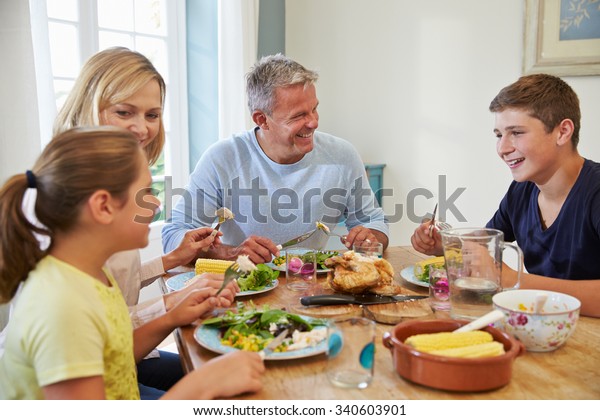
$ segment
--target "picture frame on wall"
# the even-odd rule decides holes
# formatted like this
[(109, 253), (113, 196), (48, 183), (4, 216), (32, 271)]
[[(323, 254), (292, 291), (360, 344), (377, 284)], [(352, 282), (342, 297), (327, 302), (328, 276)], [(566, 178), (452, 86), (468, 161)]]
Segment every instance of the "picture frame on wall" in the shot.
[(525, 29), (525, 39), (523, 63), (523, 74), (546, 73), (561, 76), (571, 76), (600, 75), (600, 0), (526, 0)]

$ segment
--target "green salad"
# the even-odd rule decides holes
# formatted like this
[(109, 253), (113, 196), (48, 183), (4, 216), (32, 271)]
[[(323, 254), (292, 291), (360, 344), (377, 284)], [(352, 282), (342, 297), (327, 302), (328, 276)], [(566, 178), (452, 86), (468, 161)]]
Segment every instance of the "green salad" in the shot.
[(237, 282), (242, 292), (247, 291), (259, 291), (264, 289), (273, 285), (274, 280), (278, 278), (279, 272), (270, 268), (270, 267), (264, 264), (257, 264), (256, 269), (245, 275), (238, 277)]
[(251, 345), (258, 345), (257, 349), (253, 348), (249, 350), (257, 351), (265, 347), (263, 346), (284, 330), (288, 330), (288, 334), (291, 338), (293, 331), (311, 331), (314, 327), (327, 325), (325, 320), (312, 318), (306, 319), (298, 315), (287, 312), (281, 309), (271, 309), (267, 304), (258, 309), (251, 300), (246, 304), (237, 301), (237, 310), (228, 310), (221, 316), (205, 320), (202, 325), (219, 328), (222, 332), (222, 342), (237, 348), (243, 348), (233, 345), (237, 343), (242, 344), (239, 337), (259, 337), (252, 343), (243, 343)]

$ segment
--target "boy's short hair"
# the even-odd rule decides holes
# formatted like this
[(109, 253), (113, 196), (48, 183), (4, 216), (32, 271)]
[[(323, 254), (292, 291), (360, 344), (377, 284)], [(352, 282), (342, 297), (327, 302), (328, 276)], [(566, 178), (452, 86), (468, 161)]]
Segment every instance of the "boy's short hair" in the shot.
[(544, 124), (546, 131), (550, 132), (565, 119), (569, 119), (573, 122), (574, 128), (571, 140), (575, 149), (579, 141), (579, 137), (581, 113), (578, 96), (568, 84), (560, 78), (546, 74), (534, 74), (520, 77), (516, 82), (503, 88), (491, 102), (489, 108), (490, 112), (501, 112), (507, 109), (514, 108), (526, 111), (531, 116), (538, 119)]

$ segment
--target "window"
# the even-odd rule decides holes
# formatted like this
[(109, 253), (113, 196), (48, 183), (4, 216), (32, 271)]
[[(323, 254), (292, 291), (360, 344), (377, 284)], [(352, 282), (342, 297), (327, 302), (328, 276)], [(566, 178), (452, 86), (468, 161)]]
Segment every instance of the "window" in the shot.
[[(159, 191), (159, 197), (164, 204), (165, 177), (172, 177), (174, 185), (182, 185), (189, 172), (188, 158), (186, 89), (185, 80), (185, 54), (183, 49), (177, 48), (180, 35), (176, 28), (184, 28), (184, 1), (154, 0), (46, 0), (52, 77), (57, 110), (62, 106), (85, 60), (96, 52), (112, 46), (121, 46), (141, 52), (151, 61), (164, 78), (167, 88), (164, 118), (166, 142), (162, 156), (152, 168), (153, 187)], [(164, 219), (164, 211), (159, 217)]]

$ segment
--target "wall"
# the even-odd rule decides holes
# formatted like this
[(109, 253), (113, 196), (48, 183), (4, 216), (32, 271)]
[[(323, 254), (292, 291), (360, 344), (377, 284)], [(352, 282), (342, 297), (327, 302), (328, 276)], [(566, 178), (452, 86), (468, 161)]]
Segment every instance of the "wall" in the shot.
[(260, 0), (259, 13), (258, 45), (257, 48), (257, 59), (269, 55), (279, 53), (285, 53), (285, 1), (277, 0)]
[[(391, 245), (407, 245), (420, 217), (432, 211), (438, 196), (449, 197), (458, 187), (466, 188), (454, 203), (467, 222), (459, 222), (453, 214), (442, 215), (453, 225), (484, 225), (492, 215), (512, 179), (508, 170), (495, 153), (495, 138), (493, 134), (493, 115), (487, 110), (490, 102), (500, 89), (520, 77), (523, 46), (524, 2), (520, 0), (432, 0), (425, 2), (402, 0), (295, 0), (286, 2), (286, 54), (321, 74), (317, 85), (320, 104), (320, 129), (345, 138), (352, 142), (366, 162), (387, 164), (384, 173), (384, 187), (393, 189), (393, 197), (384, 197), (384, 209), (388, 215), (399, 214), (395, 206), (404, 205), (402, 218), (391, 223)], [(580, 149), (581, 155), (600, 162), (600, 77), (564, 77), (579, 95), (583, 114)], [(433, 198), (417, 197), (411, 200), (410, 192), (420, 188), (431, 190)], [(437, 191), (439, 175), (446, 175), (446, 193)], [(414, 209), (412, 218), (407, 217), (406, 207)]]
[(11, 2), (0, 1), (0, 51), (2, 51), (2, 64), (0, 68), (0, 95), (3, 99), (0, 104), (0, 182), (4, 183), (13, 174), (23, 172), (32, 166), (39, 153), (41, 143), (39, 127), (36, 81), (28, 0), (19, 0)]

